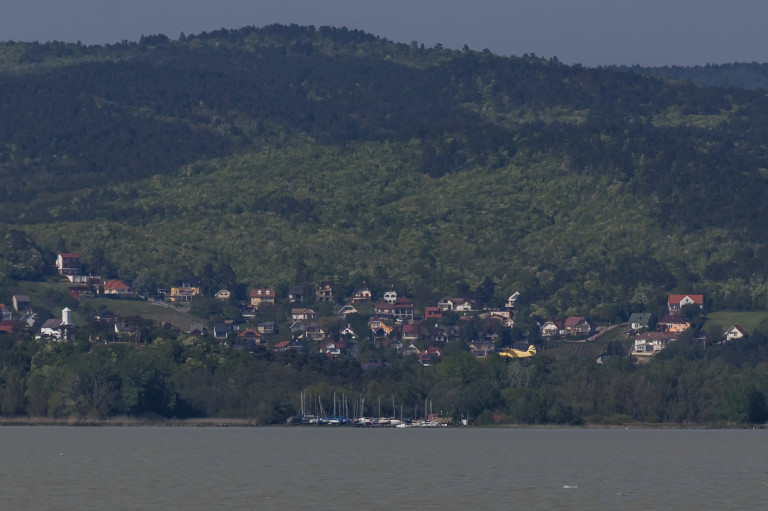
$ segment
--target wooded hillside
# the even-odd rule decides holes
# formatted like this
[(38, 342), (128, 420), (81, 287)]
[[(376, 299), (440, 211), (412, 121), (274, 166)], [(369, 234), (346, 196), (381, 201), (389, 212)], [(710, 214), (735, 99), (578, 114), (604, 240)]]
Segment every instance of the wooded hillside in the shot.
[(131, 281), (139, 277), (160, 286), (194, 274), (215, 287), (224, 278), (251, 285), (277, 286), (330, 279), (342, 286), (398, 284), (414, 297), (476, 288), (485, 278), (494, 281), (498, 302), (517, 289), (533, 313), (583, 314), (605, 319), (625, 318), (630, 311), (652, 308), (670, 292), (704, 292), (711, 308), (768, 308), (766, 266), (768, 101), (762, 92), (702, 87), (607, 69), (589, 69), (531, 56), (500, 57), (485, 51), (457, 51), (394, 43), (352, 29), (270, 26), (185, 36), (173, 41), (162, 35), (110, 46), (5, 42), (0, 47), (0, 275), (7, 280), (43, 273), (60, 249), (81, 251), (92, 272)]

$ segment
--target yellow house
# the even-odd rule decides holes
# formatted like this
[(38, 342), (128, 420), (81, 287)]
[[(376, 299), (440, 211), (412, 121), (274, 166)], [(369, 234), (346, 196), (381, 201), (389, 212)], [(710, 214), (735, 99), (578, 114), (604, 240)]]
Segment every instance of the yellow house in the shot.
[(256, 288), (250, 290), (250, 303), (257, 311), (261, 304), (275, 304), (275, 290), (271, 288)]
[(671, 333), (681, 333), (691, 328), (691, 323), (680, 315), (675, 313), (670, 313), (660, 320), (657, 325), (660, 331)]
[(179, 285), (171, 286), (170, 291), (169, 300), (172, 302), (187, 302), (191, 301), (191, 297), (200, 294), (200, 287), (188, 283), (184, 283)]

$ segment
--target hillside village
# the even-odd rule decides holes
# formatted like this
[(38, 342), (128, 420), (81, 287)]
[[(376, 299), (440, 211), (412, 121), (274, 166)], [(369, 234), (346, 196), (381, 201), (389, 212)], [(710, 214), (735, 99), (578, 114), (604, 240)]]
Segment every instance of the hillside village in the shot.
[[(598, 325), (588, 317), (542, 318), (516, 323), (515, 313), (521, 293), (511, 292), (503, 307), (493, 308), (472, 298), (444, 296), (434, 303), (417, 304), (394, 288), (387, 289), (378, 297), (364, 281), (348, 296), (338, 296), (332, 282), (322, 282), (314, 286), (294, 285), (288, 287), (286, 297), (269, 287), (249, 289), (247, 300), (235, 301), (231, 289), (220, 289), (211, 298), (216, 302), (229, 305), (237, 313), (204, 320), (193, 319), (183, 333), (200, 336), (209, 336), (233, 349), (251, 352), (261, 348), (281, 352), (291, 350), (320, 353), (330, 358), (347, 356), (357, 359), (365, 370), (380, 367), (387, 362), (377, 354), (414, 355), (424, 367), (438, 362), (445, 351), (462, 340), (477, 358), (486, 358), (505, 350), (526, 350), (531, 344), (537, 351), (557, 340), (588, 343), (617, 327), (622, 329), (623, 339), (631, 341), (631, 350), (614, 349), (612, 355), (623, 354), (642, 361), (654, 356), (696, 325), (704, 310), (704, 298), (702, 294), (668, 295), (666, 315), (660, 318), (649, 312), (632, 314), (625, 325)], [(40, 322), (34, 312), (35, 306), (27, 295), (13, 295), (10, 306), (0, 304), (0, 333), (24, 332), (38, 339), (69, 341), (85, 334), (93, 342), (138, 342), (148, 337), (142, 331), (153, 323), (138, 317), (121, 317), (107, 309), (99, 310), (88, 321), (99, 328), (89, 328), (87, 333), (73, 322), (71, 309), (64, 307), (60, 316)], [(79, 301), (98, 296), (126, 300), (145, 300), (125, 281), (84, 274), (80, 253), (61, 252), (56, 258), (56, 273), (66, 282), (68, 295)], [(175, 283), (167, 289), (158, 289), (158, 296), (148, 299), (159, 305), (188, 310), (192, 302), (204, 299), (200, 284), (192, 280)], [(746, 329), (732, 324), (719, 339), (711, 339), (699, 328), (692, 337), (701, 344), (732, 341), (747, 337)], [(183, 332), (172, 323), (154, 326)]]

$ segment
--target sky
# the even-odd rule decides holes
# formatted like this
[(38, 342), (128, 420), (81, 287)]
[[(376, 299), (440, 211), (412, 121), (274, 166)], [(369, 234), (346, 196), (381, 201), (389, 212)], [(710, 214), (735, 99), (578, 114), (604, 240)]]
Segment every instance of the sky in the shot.
[(698, 65), (737, 62), (768, 62), (768, 0), (347, 0), (0, 0), (0, 41), (58, 41), (100, 44), (139, 40), (142, 35), (164, 34), (171, 38), (224, 28), (231, 29), (275, 23), (343, 27), (362, 30), (398, 42), (418, 42), (430, 46), (437, 44), (458, 49), (466, 44), (473, 50), (488, 49), (499, 55), (534, 54), (543, 57), (556, 57), (564, 63), (591, 66), (618, 64), (650, 66), (673, 65)]

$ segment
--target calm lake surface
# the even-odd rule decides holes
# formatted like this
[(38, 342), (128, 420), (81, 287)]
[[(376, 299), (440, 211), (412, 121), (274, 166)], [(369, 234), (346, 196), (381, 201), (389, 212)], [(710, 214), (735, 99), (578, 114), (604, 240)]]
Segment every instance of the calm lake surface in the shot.
[(483, 428), (399, 429), (364, 429), (325, 427), (225, 428), (163, 427), (41, 427), (14, 426), (0, 428), (2, 451), (0, 459), (0, 509), (82, 509), (127, 510), (164, 509), (198, 510), (221, 509), (293, 510), (338, 509), (380, 510), (401, 509), (438, 510), (490, 509), (603, 510), (696, 509), (768, 509), (768, 430), (487, 429)]

